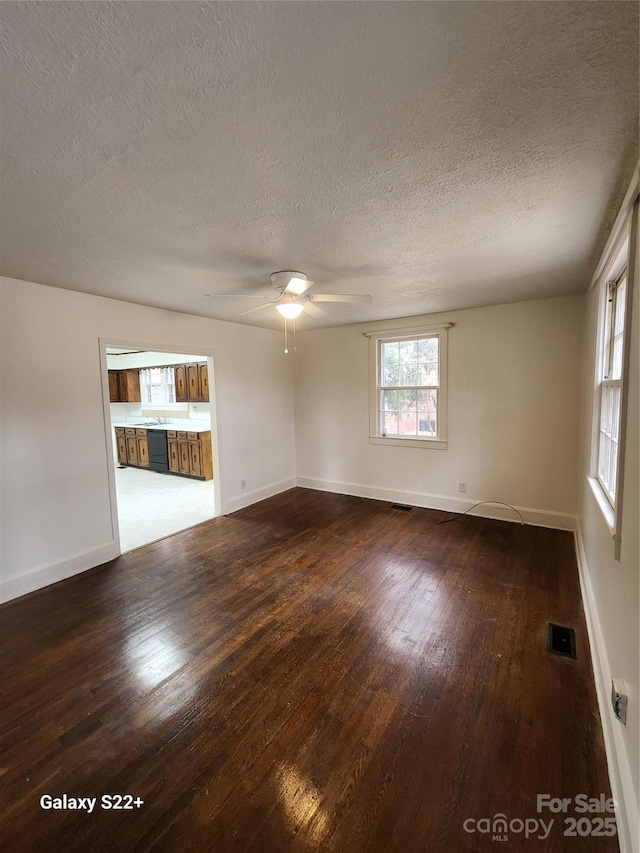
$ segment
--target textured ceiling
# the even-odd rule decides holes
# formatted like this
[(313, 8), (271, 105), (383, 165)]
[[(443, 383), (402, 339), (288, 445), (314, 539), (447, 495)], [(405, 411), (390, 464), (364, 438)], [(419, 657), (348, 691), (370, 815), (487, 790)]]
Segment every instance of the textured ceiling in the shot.
[(306, 328), (576, 292), (585, 288), (638, 154), (638, 5), (634, 2), (203, 3), (193, 2), (3, 2), (1, 267), (4, 275), (171, 309), (276, 327), (282, 323), (275, 310), (237, 317), (248, 301), (205, 298), (205, 292), (269, 292), (268, 273), (281, 267), (303, 270), (322, 291), (372, 293), (372, 305), (330, 305), (325, 320), (301, 320)]

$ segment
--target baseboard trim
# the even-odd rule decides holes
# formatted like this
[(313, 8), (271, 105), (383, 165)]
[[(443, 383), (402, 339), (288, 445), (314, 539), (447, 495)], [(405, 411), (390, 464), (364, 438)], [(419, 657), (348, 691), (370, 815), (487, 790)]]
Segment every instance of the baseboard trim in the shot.
[(640, 822), (627, 755), (618, 730), (620, 723), (613, 718), (610, 702), (611, 671), (590, 577), (579, 518), (576, 518), (575, 543), (579, 577), (589, 639), (593, 671), (602, 726), (612, 795), (619, 805), (616, 815), (618, 830), (618, 838), (621, 853), (640, 853)]
[[(392, 502), (397, 502), (430, 509), (436, 509), (451, 512), (465, 512), (480, 499), (462, 498), (422, 492), (394, 489), (363, 484), (328, 480), (310, 477), (298, 477), (295, 484), (299, 487)], [(570, 514), (518, 506), (516, 508), (522, 515), (526, 523), (531, 525), (571, 531), (575, 530), (576, 517)], [(469, 513), (477, 516), (519, 523), (520, 519), (512, 510), (505, 506), (485, 504)]]
[(118, 545), (114, 539), (97, 546), (74, 554), (62, 560), (50, 563), (36, 567), (21, 575), (3, 577), (0, 583), (0, 603), (4, 603), (83, 572), (116, 558), (120, 553)]
[(295, 487), (296, 483), (295, 478), (286, 478), (255, 490), (247, 491), (223, 501), (222, 515), (227, 515)]

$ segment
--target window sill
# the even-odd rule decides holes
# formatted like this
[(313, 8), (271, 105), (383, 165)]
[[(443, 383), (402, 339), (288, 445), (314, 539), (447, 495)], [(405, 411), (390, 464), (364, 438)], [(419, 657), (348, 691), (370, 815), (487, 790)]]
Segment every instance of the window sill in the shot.
[(447, 450), (447, 442), (442, 440), (423, 438), (404, 438), (376, 436), (369, 436), (369, 443), (372, 444), (403, 447), (419, 447), (423, 449), (427, 449)]
[(615, 538), (616, 529), (615, 528), (615, 514), (613, 508), (596, 478), (587, 476), (587, 480), (596, 502), (603, 516), (606, 525), (612, 537)]

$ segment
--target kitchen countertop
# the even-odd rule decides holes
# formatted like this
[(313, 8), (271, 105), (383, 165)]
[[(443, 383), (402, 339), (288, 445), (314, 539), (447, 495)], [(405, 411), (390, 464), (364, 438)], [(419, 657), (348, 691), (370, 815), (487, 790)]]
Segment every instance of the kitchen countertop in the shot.
[(196, 432), (211, 432), (211, 424), (204, 422), (196, 422), (190, 421), (186, 423), (182, 422), (176, 422), (165, 424), (149, 424), (144, 422), (134, 423), (130, 423), (118, 422), (112, 423), (112, 427), (131, 428), (135, 428), (151, 430), (175, 431)]

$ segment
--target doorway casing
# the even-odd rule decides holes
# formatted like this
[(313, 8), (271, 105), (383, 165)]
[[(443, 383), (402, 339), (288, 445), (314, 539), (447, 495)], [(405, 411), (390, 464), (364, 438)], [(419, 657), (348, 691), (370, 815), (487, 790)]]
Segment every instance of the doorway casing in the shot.
[(113, 451), (107, 359), (107, 347), (126, 348), (164, 353), (186, 353), (207, 357), (208, 367), (212, 449), (214, 472), (214, 506), (216, 515), (220, 515), (221, 499), (221, 492), (217, 416), (217, 394), (215, 376), (215, 359), (210, 349), (193, 346), (189, 344), (180, 345), (152, 342), (142, 342), (138, 340), (104, 338), (100, 337), (99, 342), (99, 351), (103, 405), (105, 447), (109, 486), (112, 535), (119, 554), (122, 553), (120, 541), (114, 456)]

